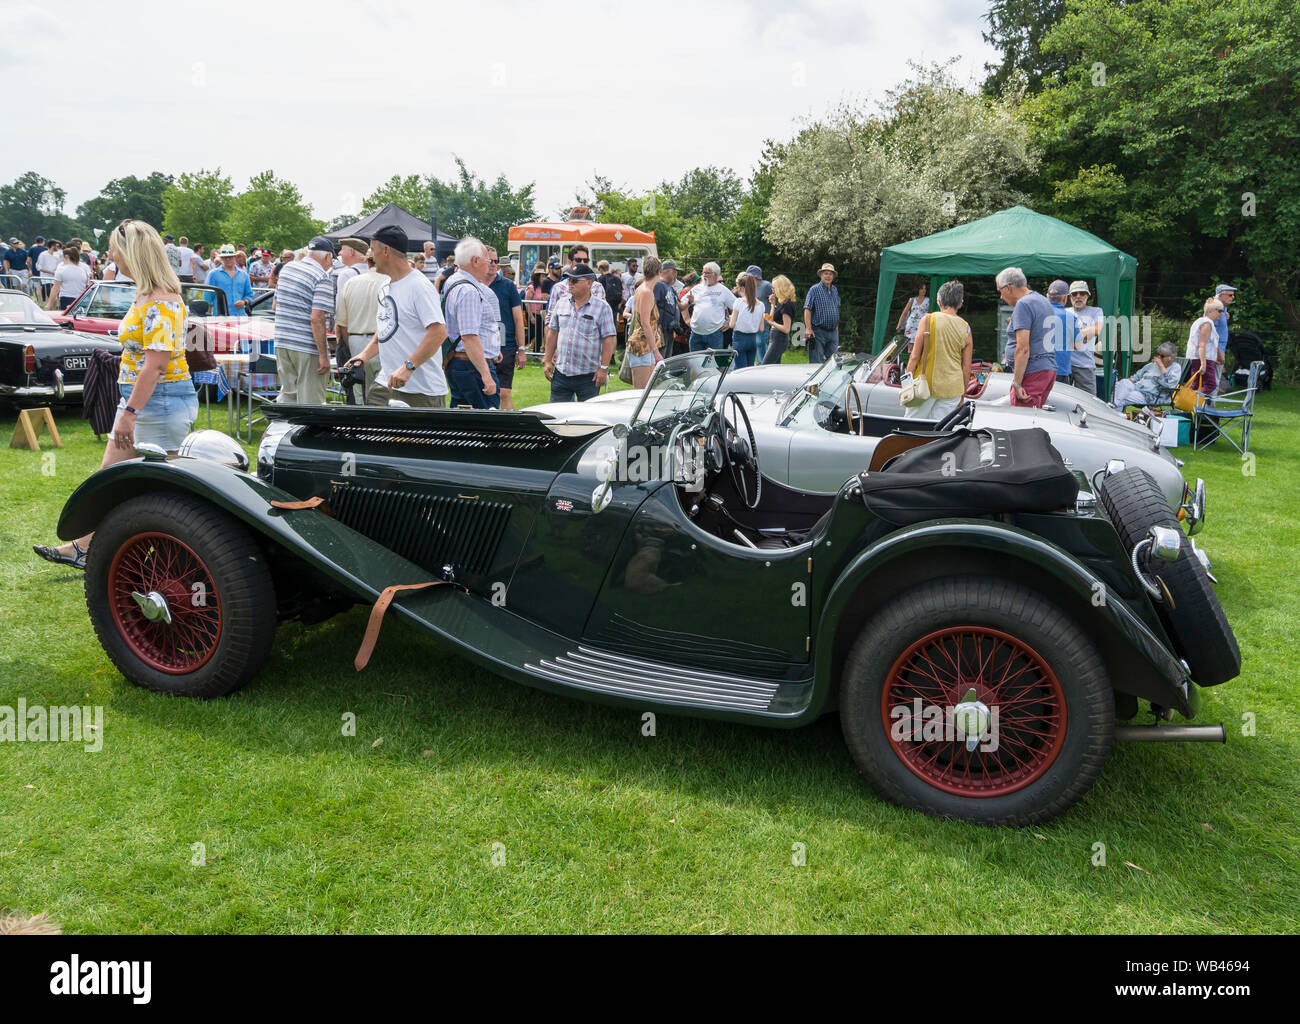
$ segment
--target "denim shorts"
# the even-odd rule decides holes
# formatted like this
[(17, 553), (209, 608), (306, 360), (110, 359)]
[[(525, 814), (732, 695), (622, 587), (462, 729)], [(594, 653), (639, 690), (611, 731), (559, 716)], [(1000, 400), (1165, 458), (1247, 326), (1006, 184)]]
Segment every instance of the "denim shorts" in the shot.
[[(192, 429), (198, 415), (199, 404), (193, 381), (188, 379), (158, 383), (137, 417), (134, 435), (134, 444), (150, 443), (158, 445), (168, 452), (177, 450), (184, 438)], [(134, 384), (119, 384), (120, 401), (118, 407), (119, 412), (124, 410), (133, 389)]]
[(634, 367), (640, 367), (651, 366), (656, 362), (653, 350), (651, 350), (640, 356), (630, 352), (626, 353), (629, 366)]

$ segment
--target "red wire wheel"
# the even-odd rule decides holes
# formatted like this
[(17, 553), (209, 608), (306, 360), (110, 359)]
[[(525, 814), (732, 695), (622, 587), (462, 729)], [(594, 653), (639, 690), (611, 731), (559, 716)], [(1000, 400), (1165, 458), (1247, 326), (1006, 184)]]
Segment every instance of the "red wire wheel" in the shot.
[[(194, 550), (181, 541), (165, 533), (150, 532), (134, 535), (118, 547), (108, 571), (108, 593), (113, 621), (131, 653), (151, 668), (167, 674), (181, 675), (193, 672), (208, 662), (218, 646), (222, 629), (222, 606), (210, 571)], [(166, 603), (172, 622), (149, 619), (131, 594), (158, 594)], [(203, 599), (197, 606), (193, 599), (197, 592)]]
[[(999, 630), (977, 626), (958, 626), (934, 631), (909, 646), (890, 668), (882, 691), (880, 708), (889, 745), (908, 770), (927, 784), (952, 795), (977, 798), (1005, 796), (1028, 787), (1045, 774), (1060, 752), (1067, 732), (1066, 698), (1056, 675), (1036, 651), (1017, 638)], [(965, 741), (951, 726), (951, 710), (963, 702), (973, 688), (978, 702), (997, 712), (997, 742), (993, 750), (967, 749)], [(926, 717), (901, 724), (895, 709), (903, 706), (912, 715), (918, 699)], [(934, 707), (945, 713), (937, 722), (942, 738), (925, 738), (935, 727), (925, 728)]]

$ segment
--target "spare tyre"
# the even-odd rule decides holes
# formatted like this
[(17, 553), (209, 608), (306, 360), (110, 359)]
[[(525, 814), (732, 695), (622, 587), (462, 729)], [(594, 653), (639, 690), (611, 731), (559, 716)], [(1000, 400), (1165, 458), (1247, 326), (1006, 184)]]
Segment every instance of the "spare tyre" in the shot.
[(1177, 529), (1182, 541), (1177, 559), (1170, 564), (1153, 563), (1148, 571), (1164, 583), (1173, 599), (1173, 607), (1162, 601), (1155, 602), (1157, 611), (1196, 682), (1202, 686), (1218, 685), (1240, 674), (1240, 650), (1206, 572), (1157, 484), (1146, 471), (1134, 467), (1119, 471), (1102, 481), (1099, 497), (1127, 554), (1147, 536), (1152, 525)]

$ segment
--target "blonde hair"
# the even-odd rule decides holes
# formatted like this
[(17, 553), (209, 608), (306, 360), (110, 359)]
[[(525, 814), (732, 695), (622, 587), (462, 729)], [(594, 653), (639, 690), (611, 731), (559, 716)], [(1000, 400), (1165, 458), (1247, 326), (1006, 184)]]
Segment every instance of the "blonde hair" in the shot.
[(603, 259), (597, 263), (597, 270), (603, 274), (609, 272), (610, 264), (608, 260)]
[(180, 294), (180, 280), (168, 261), (163, 241), (155, 228), (143, 221), (127, 220), (114, 229), (110, 237), (111, 244), (122, 257), (129, 275), (136, 284), (138, 297), (145, 298), (157, 291), (172, 294)]
[(795, 290), (793, 285), (789, 278), (784, 275), (779, 275), (772, 280), (773, 292), (776, 296), (779, 302), (794, 301), (796, 296)]
[(1207, 315), (1213, 311), (1221, 311), (1225, 308), (1222, 302), (1216, 298), (1210, 298), (1205, 303), (1203, 309), (1204, 314)]

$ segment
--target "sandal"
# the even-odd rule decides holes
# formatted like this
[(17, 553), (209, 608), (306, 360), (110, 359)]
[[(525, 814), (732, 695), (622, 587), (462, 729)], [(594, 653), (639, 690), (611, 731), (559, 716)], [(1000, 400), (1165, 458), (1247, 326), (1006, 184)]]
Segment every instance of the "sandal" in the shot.
[(72, 542), (74, 553), (71, 557), (61, 553), (58, 548), (41, 545), (33, 546), (33, 551), (39, 556), (48, 561), (58, 564), (64, 564), (76, 569), (85, 570), (87, 551), (79, 546), (76, 541)]

